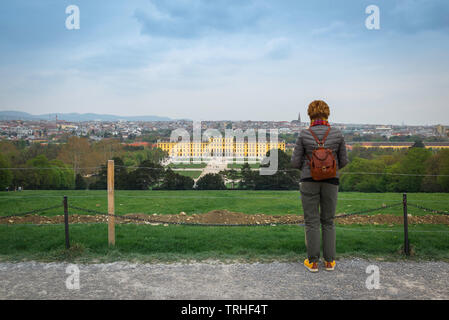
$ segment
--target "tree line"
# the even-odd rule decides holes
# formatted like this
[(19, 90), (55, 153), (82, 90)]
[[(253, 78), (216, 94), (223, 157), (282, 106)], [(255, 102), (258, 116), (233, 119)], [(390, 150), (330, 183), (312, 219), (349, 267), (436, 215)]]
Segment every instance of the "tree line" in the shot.
[(449, 149), (433, 150), (424, 148), (422, 144), (416, 143), (413, 147), (401, 150), (375, 148), (373, 149), (367, 149), (356, 145), (349, 154), (349, 164), (342, 171), (342, 175), (340, 181), (340, 191), (347, 191), (370, 192), (449, 192)]
[[(62, 145), (51, 144), (26, 146), (20, 143), (0, 142), (0, 190), (13, 190), (18, 187), (26, 189), (107, 189), (107, 160), (115, 159), (115, 188), (119, 190), (188, 190), (192, 189), (205, 190), (239, 189), (248, 190), (298, 190), (301, 172), (290, 167), (291, 154), (276, 149), (268, 152), (278, 152), (278, 169), (275, 174), (264, 176), (251, 169), (249, 164), (245, 163), (240, 169), (225, 170), (217, 174), (206, 174), (196, 181), (161, 165), (162, 160), (166, 159), (167, 154), (158, 148), (134, 148), (126, 147), (114, 140), (92, 143), (83, 138), (70, 137), (67, 143)], [(415, 143), (414, 147), (403, 149), (386, 149), (376, 148), (368, 149), (356, 145), (349, 153), (349, 164), (341, 172), (340, 191), (377, 192), (449, 192), (449, 149), (436, 150), (426, 149), (421, 143)]]
[[(83, 182), (85, 176), (96, 176), (101, 165), (114, 157), (121, 157), (125, 166), (136, 166), (140, 163), (148, 160), (158, 163), (168, 156), (164, 151), (156, 148), (133, 148), (121, 143), (119, 139), (107, 139), (97, 142), (92, 142), (86, 138), (73, 136), (67, 138), (66, 143), (34, 144), (29, 145), (24, 141), (0, 141), (0, 169), (0, 184), (0, 190), (13, 190), (19, 187), (26, 189), (70, 189), (79, 188), (84, 182), (88, 187), (89, 180)], [(9, 170), (6, 168), (15, 168)]]
[(15, 190), (19, 188), (28, 189), (55, 189), (59, 190), (68, 189), (74, 189), (75, 185), (75, 177), (72, 168), (59, 160), (49, 160), (43, 155), (36, 156), (36, 157), (27, 161), (25, 166), (23, 166), (14, 170), (8, 170), (9, 164), (3, 155), (0, 154), (0, 182), (0, 190)]
[[(290, 169), (290, 156), (277, 149), (279, 169), (274, 175), (266, 176), (259, 175), (258, 171), (251, 170), (247, 162), (240, 170), (226, 170), (216, 174), (207, 174), (198, 179), (196, 183), (191, 177), (185, 176), (174, 171), (169, 167), (164, 167), (158, 162), (151, 160), (143, 160), (135, 166), (127, 166), (121, 157), (113, 157), (114, 163), (114, 188), (118, 190), (189, 190), (193, 189), (202, 190), (221, 190), (228, 189), (226, 182), (233, 181), (237, 182), (234, 189), (260, 190), (264, 189), (271, 190), (292, 190), (297, 189), (299, 181), (299, 169), (289, 173), (281, 169)], [(107, 162), (103, 163), (97, 171), (92, 174), (84, 175), (76, 171), (70, 166), (57, 159), (49, 160), (44, 154), (40, 154), (14, 170), (0, 170), (0, 186), (2, 191), (9, 187), (9, 190), (14, 190), (18, 185), (24, 189), (48, 189), (107, 190)], [(0, 155), (0, 168), (8, 168), (9, 164), (3, 155)]]

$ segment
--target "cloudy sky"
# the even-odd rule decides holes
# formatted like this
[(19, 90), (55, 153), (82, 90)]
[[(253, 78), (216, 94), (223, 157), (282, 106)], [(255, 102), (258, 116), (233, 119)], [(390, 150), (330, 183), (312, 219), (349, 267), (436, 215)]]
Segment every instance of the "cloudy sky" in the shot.
[[(324, 0), (310, 1), (288, 0), (131, 0), (124, 1), (88, 0), (16, 0), (2, 2), (0, 13), (0, 110), (15, 110), (37, 114), (55, 112), (104, 113), (122, 115), (155, 115), (198, 120), (289, 120), (296, 119), (299, 111), (305, 119), (308, 102), (316, 99), (325, 99), (331, 107), (331, 121), (347, 123), (424, 124), (449, 124), (449, 0)], [(367, 5), (376, 4), (380, 10), (380, 30), (368, 30), (365, 25)], [(73, 4), (80, 8), (80, 30), (66, 29), (66, 7)]]

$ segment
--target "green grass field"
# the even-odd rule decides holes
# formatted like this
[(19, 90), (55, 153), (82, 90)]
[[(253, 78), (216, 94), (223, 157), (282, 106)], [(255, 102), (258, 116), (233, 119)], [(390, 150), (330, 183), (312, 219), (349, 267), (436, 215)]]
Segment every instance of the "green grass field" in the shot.
[[(202, 213), (217, 209), (223, 209), (250, 214), (260, 213), (281, 215), (286, 214), (302, 214), (302, 208), (299, 191), (247, 191), (235, 190), (213, 191), (198, 191), (194, 190), (182, 191), (127, 191), (115, 190), (115, 202), (116, 214), (141, 213), (176, 214), (184, 210), (187, 214)], [(63, 190), (59, 191), (44, 191), (0, 192), (0, 216), (13, 214), (60, 204), (64, 195), (68, 196), (69, 204), (106, 212), (107, 208), (107, 192), (99, 190), (86, 191)], [(402, 202), (402, 194), (392, 193), (370, 193), (340, 192), (337, 209), (337, 213), (350, 213), (390, 204)], [(413, 193), (408, 195), (408, 202), (438, 210), (449, 210), (449, 193)], [(399, 215), (403, 215), (401, 206), (382, 211), (370, 213), (375, 214), (384, 212)], [(427, 213), (409, 206), (409, 213), (419, 215)], [(61, 214), (61, 210), (54, 209), (42, 214), (51, 215)]]
[[(107, 224), (70, 224), (72, 250), (64, 250), (64, 227), (60, 225), (0, 225), (0, 260), (37, 260), (48, 261), (63, 260), (91, 262), (125, 260), (150, 262), (209, 259), (255, 261), (269, 261), (273, 260), (296, 261), (305, 257), (304, 230), (301, 226), (249, 227), (223, 227), (120, 225), (116, 225), (116, 247), (109, 248), (107, 242)], [(275, 214), (302, 214), (299, 193), (292, 191), (228, 191), (116, 191), (115, 214), (138, 213), (176, 214), (183, 211), (189, 214), (207, 212), (216, 209), (224, 209), (252, 214), (258, 213)], [(339, 258), (353, 256), (392, 260), (404, 258), (400, 251), (403, 241), (403, 229), (402, 225), (388, 226), (355, 225), (345, 226), (337, 225), (337, 254)], [(67, 191), (27, 191), (12, 193), (0, 192), (0, 215), (4, 216), (59, 204), (66, 194), (71, 205), (107, 212), (107, 191)], [(409, 225), (410, 240), (414, 253), (410, 259), (428, 259), (449, 260), (449, 227), (445, 225)], [(353, 212), (402, 201), (402, 194), (386, 194), (340, 193), (337, 213)], [(439, 210), (447, 210), (449, 206), (449, 194), (418, 194), (408, 194), (409, 202)], [(390, 213), (402, 216), (401, 206), (372, 213)], [(46, 215), (62, 215), (62, 208), (40, 213)], [(430, 213), (409, 207), (409, 213), (416, 215)]]

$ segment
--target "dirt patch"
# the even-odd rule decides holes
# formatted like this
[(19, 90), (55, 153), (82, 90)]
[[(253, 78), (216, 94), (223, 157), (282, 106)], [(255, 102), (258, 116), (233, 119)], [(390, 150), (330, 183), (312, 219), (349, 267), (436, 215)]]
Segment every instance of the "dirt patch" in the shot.
[[(388, 214), (378, 214), (374, 215), (356, 215), (344, 217), (336, 219), (336, 223), (344, 225), (353, 224), (362, 224), (385, 225), (392, 225), (403, 224), (403, 216), (400, 216)], [(428, 214), (428, 215), (413, 216), (409, 214), (408, 217), (408, 224), (442, 224), (449, 225), (449, 216), (443, 215)]]
[[(214, 210), (203, 214), (193, 214), (189, 215), (183, 212), (176, 214), (155, 214), (151, 215), (140, 213), (127, 214), (115, 219), (116, 223), (157, 224), (182, 223), (203, 224), (240, 224), (245, 225), (250, 224), (259, 225), (270, 224), (274, 225), (279, 224), (287, 224), (304, 223), (303, 216), (297, 215), (278, 215), (256, 214), (247, 214), (236, 212), (232, 212), (225, 210)], [(379, 214), (375, 215), (356, 215), (338, 218), (338, 215), (335, 223), (343, 225), (356, 224), (389, 225), (403, 224), (403, 217), (389, 214)], [(60, 224), (64, 223), (64, 216), (50, 216), (28, 215), (27, 216), (7, 217), (0, 217), (0, 224)], [(429, 215), (415, 216), (409, 215), (408, 220), (410, 224), (442, 224), (449, 225), (449, 216), (439, 215)], [(103, 223), (107, 222), (108, 217), (100, 215), (85, 215), (73, 214), (69, 216), (69, 223)]]
[(214, 210), (203, 214), (196, 214), (188, 215), (182, 212), (177, 215), (156, 215), (148, 216), (144, 214), (130, 214), (125, 216), (148, 219), (166, 222), (187, 223), (212, 224), (268, 224), (291, 223), (303, 223), (303, 217), (298, 215), (277, 215), (255, 214), (247, 214), (236, 212), (232, 212), (225, 210)]

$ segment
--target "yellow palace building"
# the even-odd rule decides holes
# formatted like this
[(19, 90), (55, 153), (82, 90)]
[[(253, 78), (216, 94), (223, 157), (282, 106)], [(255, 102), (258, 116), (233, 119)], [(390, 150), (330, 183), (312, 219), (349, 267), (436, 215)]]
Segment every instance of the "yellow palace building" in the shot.
[(257, 158), (261, 158), (265, 157), (267, 152), (272, 149), (277, 149), (285, 151), (285, 141), (280, 141), (276, 143), (268, 141), (266, 142), (238, 141), (234, 138), (211, 138), (206, 142), (176, 142), (158, 141), (157, 147), (168, 153), (170, 157), (212, 157), (216, 156), (230, 158), (234, 157)]

